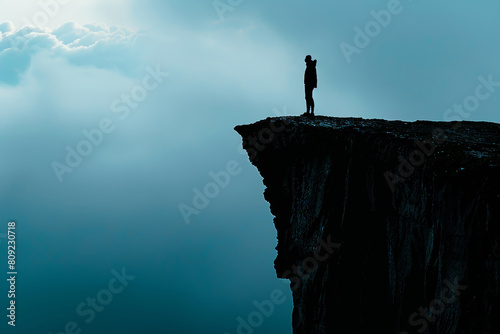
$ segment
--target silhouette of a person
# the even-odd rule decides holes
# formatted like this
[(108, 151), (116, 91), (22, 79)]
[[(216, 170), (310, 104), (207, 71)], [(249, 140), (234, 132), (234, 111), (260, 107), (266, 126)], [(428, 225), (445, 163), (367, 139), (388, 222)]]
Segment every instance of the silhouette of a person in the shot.
[(314, 110), (313, 89), (317, 87), (317, 79), (316, 66), (317, 60), (312, 60), (311, 56), (307, 55), (305, 59), (306, 64), (306, 68), (304, 76), (305, 93), (305, 97), (307, 110), (304, 115), (309, 115), (314, 116)]

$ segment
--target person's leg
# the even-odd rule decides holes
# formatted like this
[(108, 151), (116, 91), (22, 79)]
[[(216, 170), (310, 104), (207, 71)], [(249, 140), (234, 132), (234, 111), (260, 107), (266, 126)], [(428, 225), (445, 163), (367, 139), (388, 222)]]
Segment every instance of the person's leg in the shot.
[(311, 114), (314, 115), (314, 106), (313, 91), (314, 88), (312, 88), (310, 92), (310, 102), (311, 110)]
[(305, 94), (307, 109), (307, 113), (308, 115), (310, 111), (313, 104), (312, 99), (312, 89), (306, 86), (305, 89)]
[(306, 114), (309, 114), (310, 110), (310, 102), (308, 92), (309, 90), (307, 86), (305, 86), (305, 92), (306, 108)]

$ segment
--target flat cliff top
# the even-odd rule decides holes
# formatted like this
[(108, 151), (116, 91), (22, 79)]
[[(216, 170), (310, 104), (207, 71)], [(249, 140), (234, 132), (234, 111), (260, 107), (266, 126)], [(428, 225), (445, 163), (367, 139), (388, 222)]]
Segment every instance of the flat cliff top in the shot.
[(284, 116), (280, 117), (270, 117), (252, 124), (235, 126), (235, 130), (242, 136), (245, 144), (246, 139), (253, 137), (259, 140), (259, 132), (261, 138), (266, 136), (271, 129), (273, 136), (279, 133), (285, 133), (290, 135), (297, 134), (317, 134), (321, 136), (326, 133), (344, 132), (373, 135), (398, 139), (402, 142), (419, 140), (423, 141), (433, 139), (436, 143), (456, 146), (458, 144), (462, 150), (481, 158), (494, 158), (499, 156), (500, 146), (500, 124), (490, 122), (468, 121), (453, 122), (435, 121), (417, 121), (411, 122), (392, 120), (353, 118), (342, 118), (319, 116), (312, 118), (301, 116)]

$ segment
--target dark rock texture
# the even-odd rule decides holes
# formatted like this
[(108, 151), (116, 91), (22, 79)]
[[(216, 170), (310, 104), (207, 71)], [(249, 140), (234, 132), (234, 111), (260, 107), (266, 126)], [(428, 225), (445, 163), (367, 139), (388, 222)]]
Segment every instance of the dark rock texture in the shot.
[(500, 125), (486, 122), (410, 122), (320, 117), (310, 119), (303, 117), (281, 117), (268, 119), (234, 128), (243, 138), (243, 146), (262, 176), (266, 189), (264, 195), (270, 206), (278, 236), (276, 270), (278, 277), (290, 279), (294, 302), (293, 321), (294, 334), (337, 333), (500, 333), (500, 158)]

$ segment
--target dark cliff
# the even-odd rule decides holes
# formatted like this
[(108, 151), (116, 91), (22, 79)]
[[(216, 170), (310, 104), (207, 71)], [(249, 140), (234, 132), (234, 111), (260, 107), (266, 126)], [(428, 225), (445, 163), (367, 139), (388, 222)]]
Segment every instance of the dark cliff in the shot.
[(319, 117), (308, 119), (304, 117), (282, 117), (268, 119), (234, 128), (243, 138), (243, 146), (262, 176), (265, 187), (264, 197), (270, 203), (278, 238), (275, 266), (278, 277), (290, 279), (294, 303), (292, 321), (295, 334), (338, 333), (500, 333), (500, 194), (499, 124), (483, 122), (409, 122)]

